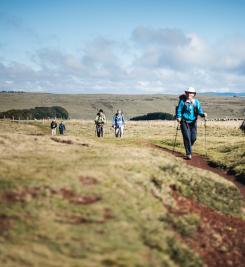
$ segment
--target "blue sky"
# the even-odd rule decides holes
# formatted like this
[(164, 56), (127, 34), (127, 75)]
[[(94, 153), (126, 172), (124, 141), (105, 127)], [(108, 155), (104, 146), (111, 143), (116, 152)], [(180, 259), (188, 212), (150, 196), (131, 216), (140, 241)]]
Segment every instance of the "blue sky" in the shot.
[(196, 87), (198, 91), (228, 91), (245, 92), (245, 20), (243, 19), (245, 11), (245, 1), (199, 0), (160, 0), (45, 0), (41, 1), (33, 0), (0, 0), (0, 90), (18, 90), (44, 92), (91, 93), (178, 93), (188, 86)]

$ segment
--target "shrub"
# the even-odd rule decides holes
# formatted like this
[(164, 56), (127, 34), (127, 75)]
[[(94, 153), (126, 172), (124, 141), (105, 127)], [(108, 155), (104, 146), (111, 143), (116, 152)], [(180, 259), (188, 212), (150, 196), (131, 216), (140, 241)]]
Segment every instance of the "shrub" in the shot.
[(65, 108), (58, 106), (53, 106), (51, 107), (37, 107), (29, 109), (15, 110), (16, 109), (5, 111), (7, 112), (1, 112), (0, 114), (0, 118), (8, 118), (12, 119), (13, 117), (16, 119), (28, 119), (26, 118), (33, 119), (53, 118), (55, 118), (53, 117), (67, 119), (69, 118), (69, 114)]
[(174, 120), (175, 118), (172, 114), (168, 113), (160, 112), (155, 112), (153, 113), (147, 113), (146, 115), (138, 116), (131, 118), (130, 120), (134, 121), (147, 120)]

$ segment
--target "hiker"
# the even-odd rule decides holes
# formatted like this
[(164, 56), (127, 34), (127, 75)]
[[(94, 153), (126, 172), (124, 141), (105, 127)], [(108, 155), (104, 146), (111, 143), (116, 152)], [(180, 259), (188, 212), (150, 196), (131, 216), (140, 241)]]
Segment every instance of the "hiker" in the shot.
[(243, 131), (245, 134), (245, 119), (244, 119), (240, 127), (239, 127), (241, 131)]
[(60, 135), (64, 135), (64, 131), (66, 130), (65, 125), (62, 120), (61, 123), (59, 125), (59, 131)]
[(178, 123), (180, 123), (181, 132), (182, 132), (186, 155), (185, 159), (191, 160), (192, 156), (192, 146), (195, 142), (196, 141), (197, 129), (197, 121), (198, 115), (202, 117), (207, 117), (207, 114), (203, 112), (202, 108), (198, 99), (195, 98), (196, 92), (196, 91), (193, 87), (189, 87), (185, 92), (186, 93), (180, 96), (179, 97), (179, 102), (177, 107), (176, 108), (176, 118)]
[(117, 110), (117, 112), (113, 117), (112, 122), (112, 126), (115, 130), (115, 136), (118, 137), (122, 137), (124, 132), (124, 128), (125, 122), (123, 114), (122, 114), (121, 110)]
[(51, 133), (52, 136), (56, 135), (56, 131), (57, 125), (56, 120), (52, 120), (51, 125), (50, 123)]
[(97, 137), (103, 137), (104, 135), (104, 128), (103, 130), (104, 125), (106, 122), (106, 118), (104, 113), (102, 109), (101, 108), (97, 114), (95, 121), (96, 129), (96, 133)]

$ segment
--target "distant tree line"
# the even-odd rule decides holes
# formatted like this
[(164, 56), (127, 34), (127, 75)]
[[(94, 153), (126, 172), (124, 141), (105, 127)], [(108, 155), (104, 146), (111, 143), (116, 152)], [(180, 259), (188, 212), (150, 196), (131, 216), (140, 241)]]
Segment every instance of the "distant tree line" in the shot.
[(23, 91), (16, 91), (12, 90), (8, 91), (6, 90), (2, 90), (1, 93), (26, 93)]
[(162, 112), (155, 112), (153, 113), (148, 113), (145, 115), (137, 116), (130, 119), (130, 120), (134, 121), (149, 120), (174, 120), (175, 118), (175, 116), (171, 114)]
[(0, 113), (0, 118), (8, 118), (12, 119), (12, 118), (24, 120), (29, 119), (41, 119), (46, 118), (44, 119), (51, 118), (58, 118), (67, 119), (69, 118), (69, 114), (65, 108), (58, 106), (53, 106), (51, 107), (37, 107), (29, 109), (20, 109), (18, 110), (14, 109), (3, 112)]

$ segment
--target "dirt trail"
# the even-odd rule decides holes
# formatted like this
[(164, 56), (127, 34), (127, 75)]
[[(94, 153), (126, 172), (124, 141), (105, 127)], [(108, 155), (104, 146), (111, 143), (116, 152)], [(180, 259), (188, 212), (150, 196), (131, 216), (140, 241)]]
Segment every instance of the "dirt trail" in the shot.
[(239, 218), (225, 215), (217, 212), (191, 199), (186, 198), (180, 195), (176, 192), (172, 192), (176, 203), (176, 207), (169, 207), (169, 211), (177, 217), (180, 217), (192, 213), (198, 214), (201, 218), (201, 222), (196, 231), (193, 235), (181, 235), (182, 240), (201, 256), (208, 267), (231, 267), (233, 266), (240, 267), (244, 266), (245, 256), (245, 221)]
[[(236, 176), (229, 174), (225, 171), (221, 169), (216, 167), (212, 167), (207, 160), (207, 159), (202, 156), (199, 155), (194, 153), (192, 159), (193, 160), (186, 160), (182, 159), (187, 163), (185, 164), (190, 165), (201, 169), (208, 170), (217, 174), (221, 176), (234, 183), (239, 189), (245, 201), (245, 185), (236, 178)], [(183, 154), (182, 154), (179, 152), (173, 152), (172, 150), (165, 148), (162, 147), (158, 145), (152, 145), (153, 147), (158, 149), (172, 154), (179, 158), (183, 158)]]
[[(176, 204), (174, 207), (166, 206), (169, 212), (177, 217), (192, 213), (198, 214), (201, 220), (201, 222), (196, 231), (193, 235), (187, 236), (180, 234), (180, 238), (189, 246), (201, 256), (206, 266), (211, 267), (221, 267), (219, 266), (229, 267), (233, 266), (240, 267), (244, 266), (245, 256), (245, 221), (242, 219), (222, 214), (206, 206), (194, 201), (193, 199), (184, 197), (173, 189), (173, 194)], [(194, 154), (192, 160), (184, 160), (188, 165), (211, 171), (233, 182), (240, 190), (242, 196), (245, 200), (245, 186), (237, 180), (235, 176), (227, 174), (224, 170), (210, 166), (207, 159), (197, 154)], [(171, 149), (164, 148), (158, 145), (151, 145), (151, 147), (170, 153), (179, 158), (183, 158), (183, 154), (176, 152), (173, 153)]]

